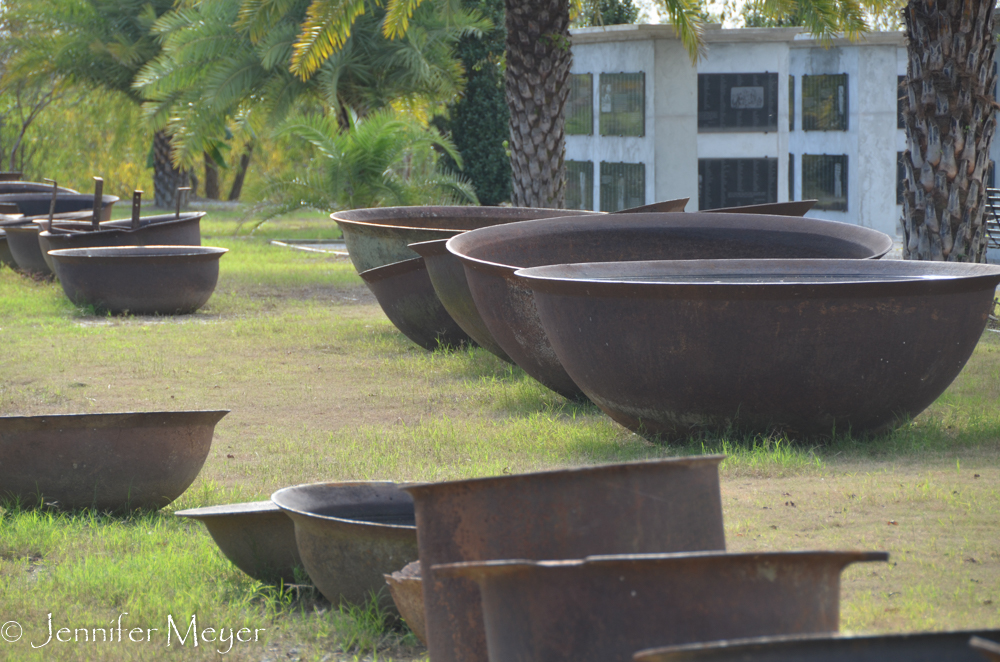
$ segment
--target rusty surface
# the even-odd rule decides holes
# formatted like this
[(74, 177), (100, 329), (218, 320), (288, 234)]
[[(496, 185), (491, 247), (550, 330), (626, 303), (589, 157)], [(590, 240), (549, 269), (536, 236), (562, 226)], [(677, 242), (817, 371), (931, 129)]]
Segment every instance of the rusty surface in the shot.
[(708, 210), (703, 210), (698, 213), (743, 213), (786, 216), (801, 217), (816, 205), (818, 201), (814, 199), (806, 200), (759, 204)]
[(360, 482), (319, 483), (285, 488), (274, 493), (270, 498), (294, 520), (296, 541), (303, 565), (313, 582), (325, 597), (334, 605), (344, 603), (363, 606), (376, 594), (383, 608), (395, 610), (386, 587), (384, 576), (418, 559), (413, 499), (393, 482)]
[(272, 500), (212, 506), (178, 511), (174, 515), (202, 522), (223, 554), (243, 572), (260, 581), (267, 583), (296, 583), (295, 569), (302, 566), (295, 540), (294, 523)]
[(383, 311), (392, 323), (408, 338), (423, 348), (432, 351), (442, 346), (456, 347), (472, 343), (472, 339), (457, 325), (442, 304), (434, 290), (422, 257), (417, 257), (359, 273), (377, 299)]
[(478, 311), (469, 289), (464, 267), (461, 262), (446, 249), (447, 238), (410, 244), (409, 248), (421, 256), (434, 291), (440, 303), (458, 326), (473, 340), (482, 347), (505, 361), (512, 362), (490, 333)]
[(398, 571), (385, 575), (385, 579), (391, 596), (400, 615), (420, 641), (426, 646), (427, 642), (420, 564), (419, 560), (410, 563)]
[(630, 662), (633, 652), (653, 646), (777, 634), (836, 632), (839, 627), (840, 575), (844, 567), (855, 562), (887, 560), (889, 554), (877, 552), (796, 552), (749, 554), (699, 553), (605, 556), (574, 560), (536, 561), (514, 560), (486, 561), (434, 566), (437, 575), (469, 578), (479, 583), (490, 662)]
[(38, 238), (41, 229), (35, 222), (16, 225), (9, 225), (4, 228), (7, 236), (8, 247), (12, 257), (19, 270), (37, 276), (51, 276), (53, 273), (46, 261), (41, 251)]
[(117, 314), (126, 312), (139, 315), (192, 313), (206, 303), (214, 291), (218, 277), (220, 259), (229, 249), (195, 246), (152, 246), (138, 247), (124, 246), (57, 250), (49, 253), (55, 261), (56, 273), (67, 296), (77, 305), (88, 305)]
[[(38, 240), (40, 250), (50, 269), (54, 268), (48, 250), (116, 246), (149, 246), (154, 245), (201, 246), (200, 222), (205, 212), (182, 213), (179, 217), (172, 214), (157, 215), (140, 218), (139, 230), (131, 230), (131, 220), (102, 222), (98, 231), (92, 231), (92, 222), (58, 222), (56, 232), (41, 231)], [(60, 228), (70, 232), (59, 232)]]
[[(50, 208), (52, 186), (44, 184), (45, 188), (37, 192), (30, 192), (6, 194), (0, 195), (0, 202), (11, 202), (17, 204), (21, 213), (26, 217), (43, 216), (47, 218)], [(88, 217), (92, 212), (94, 199), (90, 194), (70, 193), (61, 193), (57, 194), (54, 212), (58, 214), (72, 212), (87, 212)], [(102, 220), (109, 220), (113, 204), (120, 199), (116, 196), (103, 195)]]
[(593, 218), (581, 217), (517, 223), (471, 231), (449, 239), (447, 249), (462, 261), (476, 306), (495, 341), (529, 375), (551, 389), (571, 399), (583, 398), (583, 392), (563, 369), (540, 323), (531, 290), (513, 276), (516, 268), (579, 262), (651, 260), (656, 259), (684, 260), (718, 258), (878, 258), (892, 247), (892, 240), (883, 233), (855, 225), (814, 219), (727, 213), (700, 213), (696, 214), (661, 214), (611, 215)]
[(486, 636), (477, 585), (469, 579), (442, 576), (432, 566), (446, 563), (516, 558), (579, 558), (593, 554), (721, 550), (725, 548), (718, 468), (722, 456), (705, 456), (608, 465), (404, 487), (414, 498), (424, 580), (424, 601), (431, 662), (487, 662)]
[(532, 288), (538, 313), (562, 365), (590, 398), (615, 420), (633, 431), (672, 438), (710, 430), (782, 431), (799, 438), (850, 431), (856, 435), (878, 433), (916, 415), (934, 401), (960, 372), (983, 332), (1000, 277), (1000, 265), (888, 260), (718, 260), (580, 264), (543, 267), (519, 272), (526, 287)]
[[(991, 662), (1000, 662), (1000, 643), (996, 643), (1000, 640), (1000, 632), (994, 631), (988, 635), (992, 639), (987, 639), (977, 636), (971, 637), (968, 643), (969, 647), (975, 651), (983, 658)], [(994, 639), (998, 641), (990, 640)]]
[(764, 637), (666, 647), (636, 652), (632, 658), (637, 662), (910, 662), (983, 662), (969, 646), (970, 637), (979, 636), (1000, 638), (1000, 630), (981, 631), (917, 632), (902, 634), (857, 636), (815, 635)]
[(563, 216), (573, 216), (595, 213), (566, 210), (527, 208), (452, 206), (415, 206), (411, 207), (392, 207), (350, 210), (332, 213), (331, 217), (340, 226), (352, 262), (359, 273), (377, 267), (418, 257), (408, 246), (412, 243), (447, 238), (468, 230), (502, 224), (533, 219)]
[(93, 508), (100, 511), (120, 512), (138, 509), (155, 509), (165, 506), (182, 494), (198, 475), (210, 449), (215, 425), (228, 411), (158, 412), (53, 415), (22, 417), (0, 417), (0, 497), (19, 500), (22, 505), (31, 507), (54, 502), (62, 509)]

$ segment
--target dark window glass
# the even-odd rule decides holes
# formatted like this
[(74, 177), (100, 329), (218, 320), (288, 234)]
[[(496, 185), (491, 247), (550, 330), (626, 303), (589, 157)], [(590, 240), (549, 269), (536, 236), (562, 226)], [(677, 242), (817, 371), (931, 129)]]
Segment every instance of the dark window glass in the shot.
[(814, 208), (820, 210), (827, 210), (846, 211), (848, 207), (848, 190), (847, 186), (848, 178), (847, 165), (848, 157), (844, 155), (815, 155), (803, 154), (802, 159), (802, 199), (817, 199), (818, 202)]
[(744, 74), (698, 74), (698, 127), (700, 132), (728, 132), (777, 131), (778, 77), (777, 73), (748, 73)]
[(644, 136), (645, 122), (645, 81), (644, 73), (600, 74), (599, 106), (600, 136)]
[(848, 99), (847, 74), (802, 76), (802, 127), (803, 131), (824, 130), (835, 130), (846, 131), (848, 127)]
[(572, 161), (568, 160), (565, 164), (566, 172), (566, 209), (593, 210), (593, 188), (594, 166), (592, 161)]
[(795, 127), (795, 79), (793, 75), (789, 75), (789, 131), (794, 131)]
[(904, 116), (907, 108), (907, 97), (906, 76), (897, 76), (897, 128), (905, 128)]
[(570, 92), (565, 111), (565, 133), (569, 135), (593, 135), (593, 74), (570, 74)]
[(600, 199), (601, 211), (613, 212), (646, 204), (645, 197), (645, 164), (619, 163), (600, 162)]
[(737, 206), (777, 202), (778, 159), (699, 159), (699, 209), (717, 209)]
[(788, 200), (791, 201), (795, 200), (794, 192), (795, 188), (795, 158), (794, 154), (789, 153), (788, 170)]
[(896, 195), (896, 205), (903, 205), (904, 185), (904, 181), (906, 177), (906, 173), (903, 156), (904, 152), (897, 152), (897, 172)]

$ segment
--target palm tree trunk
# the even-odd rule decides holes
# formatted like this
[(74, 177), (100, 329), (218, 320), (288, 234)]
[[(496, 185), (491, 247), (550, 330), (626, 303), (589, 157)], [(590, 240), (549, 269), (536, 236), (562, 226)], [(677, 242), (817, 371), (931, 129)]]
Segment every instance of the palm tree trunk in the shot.
[(507, 54), (506, 89), (507, 101), (510, 111), (510, 144), (512, 175), (512, 202), (515, 207), (563, 207), (565, 196), (564, 159), (565, 145), (563, 110), (569, 93), (568, 83), (571, 61), (569, 30), (569, 4), (567, 0), (506, 0)]
[(238, 201), (240, 197), (254, 147), (253, 141), (247, 143), (244, 152), (240, 158), (239, 165), (235, 174), (228, 198), (229, 201)]
[(909, 58), (905, 87), (899, 92), (907, 97), (907, 109), (904, 114), (908, 148), (903, 157), (906, 174), (904, 198), (904, 259), (985, 262), (987, 238), (984, 223), (986, 204), (985, 177), (990, 164), (989, 153), (995, 129), (994, 100), (996, 77), (993, 68), (993, 0), (911, 0), (905, 10)]
[(218, 201), (220, 193), (219, 171), (217, 165), (207, 153), (203, 153), (203, 157), (205, 174), (205, 182), (204, 186), (205, 194), (205, 198)]
[[(154, 205), (160, 208), (173, 209), (176, 204), (177, 188), (189, 186), (189, 177), (187, 171), (175, 169), (171, 159), (172, 148), (170, 135), (164, 131), (157, 131), (154, 135), (153, 155), (154, 177)], [(182, 207), (188, 199), (186, 193), (182, 193)]]

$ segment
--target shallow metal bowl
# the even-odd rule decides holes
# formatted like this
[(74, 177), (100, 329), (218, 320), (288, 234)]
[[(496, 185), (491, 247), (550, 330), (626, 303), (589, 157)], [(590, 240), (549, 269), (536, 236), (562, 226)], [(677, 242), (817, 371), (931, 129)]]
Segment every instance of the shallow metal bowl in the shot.
[(472, 340), (455, 322), (444, 307), (434, 289), (422, 256), (372, 269), (359, 274), (376, 298), (383, 311), (392, 323), (408, 338), (425, 349), (432, 351), (442, 346), (451, 347), (472, 344)]
[(0, 497), (16, 500), (26, 507), (54, 503), (64, 509), (93, 508), (100, 511), (124, 511), (161, 508), (180, 496), (198, 475), (210, 449), (215, 425), (228, 411), (198, 411), (115, 413), (0, 417)]
[(145, 246), (154, 245), (201, 246), (200, 220), (207, 212), (190, 212), (178, 215), (169, 214), (141, 217), (138, 229), (132, 229), (131, 220), (109, 221), (102, 223), (98, 231), (92, 230), (92, 224), (80, 221), (73, 223), (57, 223), (55, 233), (46, 230), (47, 223), (41, 222), (42, 231), (38, 235), (40, 250), (51, 270), (55, 268), (47, 251), (80, 248), (116, 246)]
[[(0, 203), (16, 203), (21, 213), (26, 217), (42, 216), (49, 214), (52, 198), (50, 186), (47, 191), (0, 194)], [(94, 196), (90, 194), (70, 193), (59, 192), (56, 197), (55, 214), (93, 210)], [(101, 220), (109, 220), (114, 203), (118, 201), (119, 197), (111, 195), (102, 195), (102, 201)]]
[(418, 559), (413, 499), (393, 482), (340, 482), (310, 484), (285, 488), (274, 493), (271, 498), (294, 521), (296, 542), (304, 568), (321, 593), (334, 605), (343, 603), (364, 606), (376, 595), (383, 608), (393, 610), (394, 606), (386, 588), (384, 576)]
[(419, 256), (407, 247), (412, 243), (447, 238), (472, 229), (532, 219), (566, 216), (576, 216), (595, 212), (536, 208), (449, 206), (414, 206), (361, 209), (336, 212), (330, 215), (341, 228), (351, 260), (359, 273)]
[(847, 432), (861, 435), (880, 432), (920, 413), (937, 398), (960, 372), (983, 332), (1000, 277), (1000, 267), (992, 265), (886, 260), (704, 260), (558, 265), (517, 271), (524, 287), (532, 289), (537, 312), (559, 360), (586, 395), (614, 419), (635, 432), (673, 438), (706, 431), (784, 432), (799, 437)]
[(89, 305), (115, 313), (146, 314), (181, 314), (194, 312), (208, 301), (215, 289), (219, 271), (219, 258), (229, 250), (224, 248), (195, 246), (123, 246), (56, 250), (50, 251), (63, 289), (71, 300), (79, 305)]
[(762, 635), (836, 632), (839, 627), (840, 573), (850, 563), (887, 560), (887, 553), (822, 551), (730, 554), (715, 552), (605, 556), (594, 556), (581, 560), (504, 560), (435, 565), (437, 575), (470, 578), (480, 586), (490, 662), (629, 662), (634, 651), (653, 646)]
[(723, 456), (714, 455), (590, 466), (541, 472), (407, 486), (415, 501), (424, 587), (424, 601), (430, 656), (437, 662), (485, 662), (488, 656), (479, 588), (469, 579), (438, 574), (436, 564), (494, 559), (526, 558), (530, 559), (579, 558), (593, 554), (668, 552), (725, 549), (718, 466)]
[(580, 398), (583, 393), (561, 365), (540, 323), (531, 290), (513, 276), (517, 268), (578, 262), (728, 258), (879, 258), (892, 247), (892, 239), (880, 232), (859, 226), (815, 219), (750, 214), (705, 212), (694, 214), (644, 214), (565, 218), (522, 222), (475, 230), (448, 239), (447, 249), (463, 262), (470, 290), (483, 320), (498, 345), (528, 374), (551, 389), (569, 398)]
[(427, 646), (427, 639), (420, 560), (409, 563), (399, 571), (384, 576), (394, 603), (402, 618), (421, 642)]
[(246, 574), (263, 582), (292, 584), (296, 581), (295, 569), (302, 565), (295, 539), (294, 523), (272, 500), (221, 505), (177, 511), (174, 515), (201, 521), (225, 556)]
[(815, 635), (765, 637), (673, 646), (639, 651), (632, 656), (635, 662), (911, 662), (983, 662), (983, 657), (969, 645), (972, 637), (1000, 639), (1000, 630), (924, 632), (884, 635), (843, 636)]

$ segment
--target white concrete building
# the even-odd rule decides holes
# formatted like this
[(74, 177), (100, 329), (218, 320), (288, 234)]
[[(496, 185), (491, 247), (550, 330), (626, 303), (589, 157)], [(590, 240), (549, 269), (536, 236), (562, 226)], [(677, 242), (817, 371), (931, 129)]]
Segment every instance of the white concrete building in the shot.
[(573, 86), (567, 109), (566, 148), (568, 186), (567, 206), (610, 210), (679, 197), (691, 197), (688, 210), (810, 198), (821, 199), (809, 216), (860, 224), (897, 236), (902, 209), (897, 203), (898, 156), (905, 148), (905, 136), (897, 114), (898, 81), (906, 72), (906, 50), (902, 33), (871, 33), (857, 43), (836, 38), (826, 47), (798, 28), (739, 29), (725, 30), (713, 25), (705, 31), (706, 54), (694, 65), (669, 25), (626, 25), (572, 30)]

